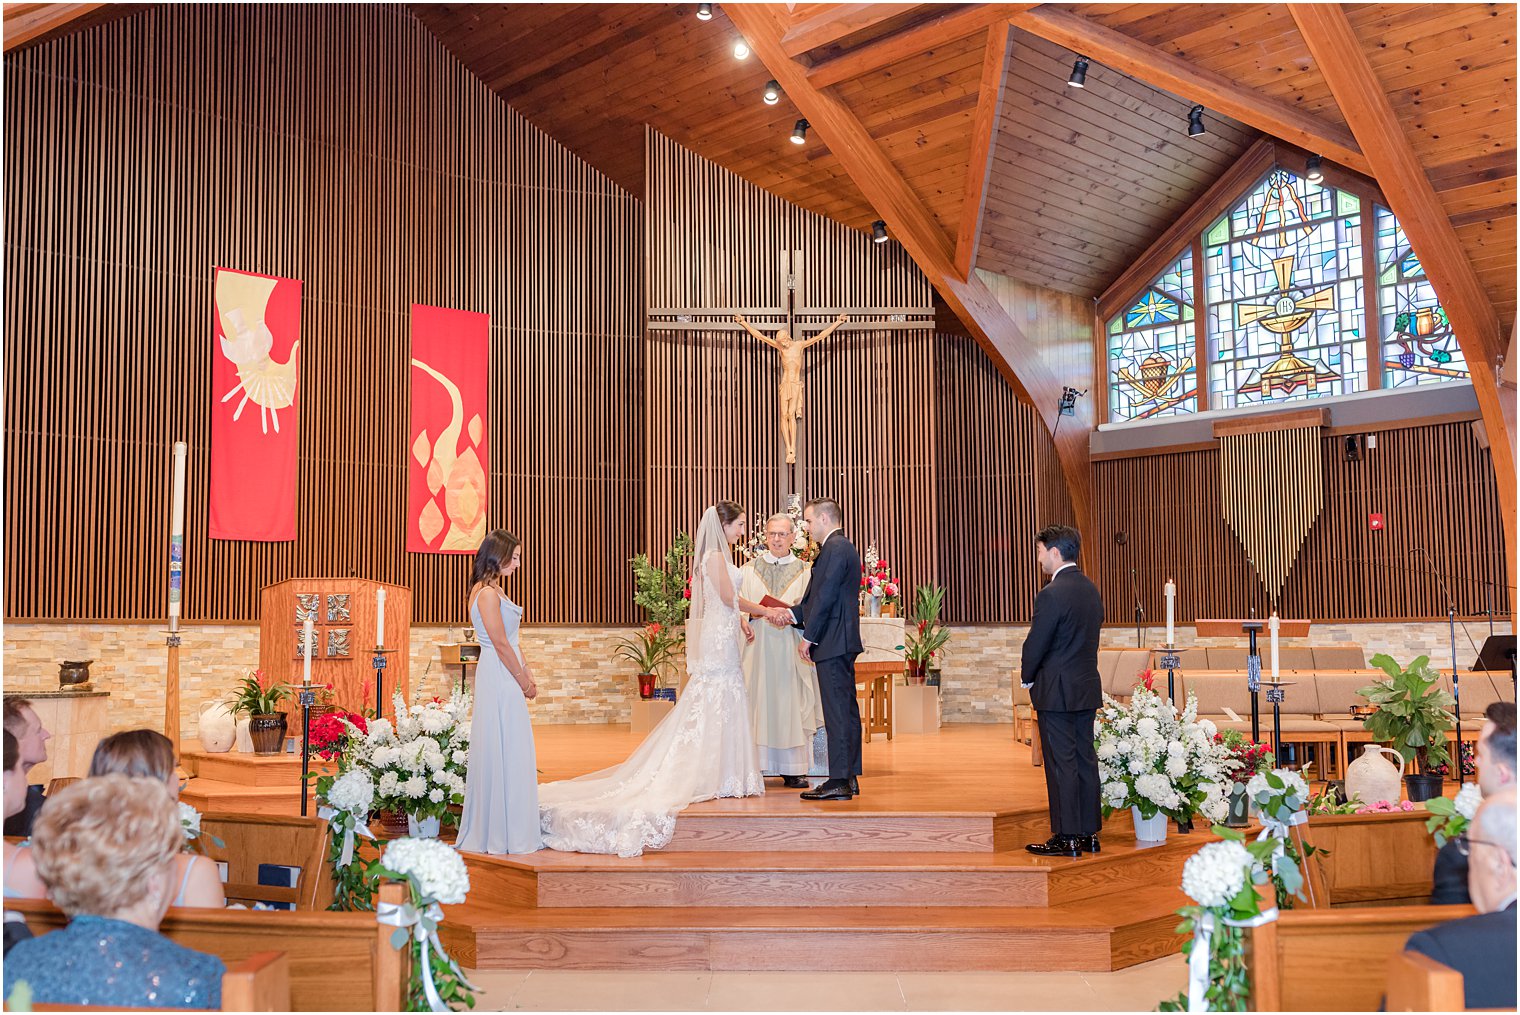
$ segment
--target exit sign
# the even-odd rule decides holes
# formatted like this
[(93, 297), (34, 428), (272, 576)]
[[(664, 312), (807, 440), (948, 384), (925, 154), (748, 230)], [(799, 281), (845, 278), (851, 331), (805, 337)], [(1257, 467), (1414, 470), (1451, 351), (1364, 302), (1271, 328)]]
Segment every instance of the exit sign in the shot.
[(1382, 513), (1371, 513), (1369, 516), (1369, 528), (1374, 531), (1380, 531), (1384, 529), (1384, 518)]

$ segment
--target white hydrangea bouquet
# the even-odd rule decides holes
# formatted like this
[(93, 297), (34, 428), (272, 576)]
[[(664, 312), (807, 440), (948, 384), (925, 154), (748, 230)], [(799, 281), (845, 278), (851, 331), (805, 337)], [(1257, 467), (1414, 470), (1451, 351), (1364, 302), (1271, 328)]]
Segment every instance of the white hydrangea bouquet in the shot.
[(1146, 820), (1160, 813), (1180, 822), (1189, 822), (1198, 814), (1214, 823), (1227, 817), (1232, 771), (1236, 766), (1227, 747), (1215, 739), (1216, 728), (1210, 720), (1198, 720), (1196, 698), (1189, 693), (1184, 710), (1179, 714), (1174, 704), (1155, 692), (1138, 686), (1128, 706), (1105, 694), (1096, 732), (1096, 751), (1099, 762), (1104, 817), (1125, 807), (1135, 807)]
[(202, 831), (200, 812), (190, 804), (179, 800), (178, 807), (181, 829), (185, 839), (184, 851), (206, 854), (205, 840), (208, 840), (220, 849), (224, 847), (224, 841), (218, 837)]
[(1477, 782), (1464, 784), (1454, 798), (1436, 797), (1424, 802), (1424, 807), (1431, 815), (1426, 824), (1427, 830), (1433, 834), (1438, 849), (1443, 847), (1447, 841), (1465, 834), (1482, 800), (1482, 792)]
[(391, 841), (381, 856), (376, 873), (409, 885), (409, 901), (401, 905), (381, 905), (376, 915), (381, 922), (397, 927), (391, 938), (392, 948), (411, 947), (415, 949), (409, 980), (408, 1011), (448, 1012), (459, 1006), (474, 1008), (473, 988), (455, 961), (446, 954), (436, 930), (443, 917), (441, 905), (464, 904), (470, 888), (467, 866), (455, 848), (436, 839), (408, 838)]
[(449, 806), (463, 803), (468, 759), (471, 697), (458, 687), (446, 701), (437, 698), (407, 707), (399, 693), (394, 700), (396, 720), (394, 724), (384, 718), (373, 720), (358, 751), (375, 785), (375, 807), (407, 813), (415, 819), (436, 818), (449, 825), (458, 822)]
[(1245, 960), (1244, 929), (1276, 918), (1276, 908), (1262, 909), (1263, 894), (1256, 889), (1269, 881), (1260, 843), (1245, 844), (1239, 831), (1215, 828), (1227, 838), (1206, 845), (1184, 863), (1181, 887), (1193, 903), (1177, 911), (1184, 919), (1177, 932), (1190, 935), (1180, 946), (1189, 966), (1188, 987), (1181, 995), (1158, 1006), (1160, 1011), (1247, 1011), (1250, 989), (1249, 976)]
[(1276, 888), (1278, 906), (1292, 909), (1295, 898), (1303, 900), (1304, 866), (1317, 849), (1305, 841), (1302, 855), (1290, 829), (1308, 822), (1307, 806), (1312, 796), (1308, 783), (1298, 772), (1284, 769), (1274, 769), (1254, 774), (1246, 785), (1246, 794), (1258, 807), (1263, 829), (1254, 846), (1266, 846), (1261, 857)]

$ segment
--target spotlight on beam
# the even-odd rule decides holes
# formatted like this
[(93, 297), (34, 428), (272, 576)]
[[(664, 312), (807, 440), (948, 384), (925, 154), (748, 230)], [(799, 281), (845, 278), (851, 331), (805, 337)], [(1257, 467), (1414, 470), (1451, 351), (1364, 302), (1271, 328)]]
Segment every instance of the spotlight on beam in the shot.
[(805, 118), (796, 120), (794, 128), (790, 136), (791, 142), (797, 145), (803, 145), (806, 141), (806, 136), (809, 125), (807, 120)]
[(781, 93), (780, 84), (773, 79), (766, 82), (763, 92), (763, 98), (766, 105), (774, 105), (778, 103), (780, 98)]
[(1087, 390), (1081, 390), (1068, 386), (1064, 386), (1058, 405), (1058, 415), (1063, 416), (1074, 416), (1077, 397), (1085, 396)]
[(1070, 87), (1085, 88), (1085, 80), (1089, 64), (1089, 57), (1079, 55), (1074, 64), (1067, 83)]
[(1306, 166), (1306, 178), (1308, 182), (1318, 185), (1323, 184), (1324, 180), (1324, 176), (1322, 168), (1322, 157), (1317, 154), (1309, 157)]
[(872, 223), (872, 239), (875, 244), (882, 244), (888, 241), (888, 237), (885, 220), (877, 220)]
[(697, 9), (696, 15), (699, 21), (710, 21), (713, 16), (713, 4), (709, 3), (699, 3)]
[(1187, 132), (1190, 137), (1199, 136), (1206, 134), (1206, 129), (1203, 120), (1204, 105), (1194, 105), (1190, 112)]
[(733, 49), (733, 54), (736, 59), (742, 61), (748, 58), (750, 54), (750, 48), (747, 43), (743, 38), (739, 38), (735, 43)]

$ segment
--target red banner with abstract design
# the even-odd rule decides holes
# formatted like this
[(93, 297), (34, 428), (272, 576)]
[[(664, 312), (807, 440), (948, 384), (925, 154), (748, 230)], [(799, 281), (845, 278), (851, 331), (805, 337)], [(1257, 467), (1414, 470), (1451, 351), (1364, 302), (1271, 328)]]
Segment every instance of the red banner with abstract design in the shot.
[(293, 541), (296, 537), (296, 506), (299, 403), (298, 399), (301, 281), (216, 267), (214, 286), (214, 333), (212, 418), (209, 481), (209, 536), (220, 540)]
[(488, 432), (489, 316), (484, 314), (413, 304), (412, 308), (411, 405), (409, 438), (407, 551), (414, 552), (475, 553), (485, 535), (489, 484)]

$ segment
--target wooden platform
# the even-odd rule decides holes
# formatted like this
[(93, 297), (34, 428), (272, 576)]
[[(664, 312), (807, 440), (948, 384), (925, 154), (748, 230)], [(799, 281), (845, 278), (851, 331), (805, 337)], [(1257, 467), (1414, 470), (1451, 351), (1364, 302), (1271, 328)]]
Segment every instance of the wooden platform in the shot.
[[(1049, 836), (1043, 771), (1030, 766), (1028, 747), (1014, 742), (1009, 725), (964, 725), (866, 744), (862, 796), (845, 803), (808, 802), (769, 779), (764, 797), (704, 802), (682, 812), (669, 847), (635, 859), (544, 851), (519, 857), (466, 854), (473, 884), (468, 904), (448, 908), (441, 932), (452, 953), (468, 967), (658, 970), (1108, 971), (1176, 953), (1181, 865), (1212, 836), (1196, 833), (1145, 847), (1135, 842), (1127, 813), (1115, 815), (1103, 832), (1103, 853), (1078, 859), (1033, 857), (1021, 847)], [(185, 767), (195, 773), (184, 798), (205, 810), (264, 810), (294, 813), (299, 804), (299, 758), (185, 754)], [(619, 726), (540, 726), (534, 731), (543, 782), (578, 775), (622, 761), (643, 738)]]

